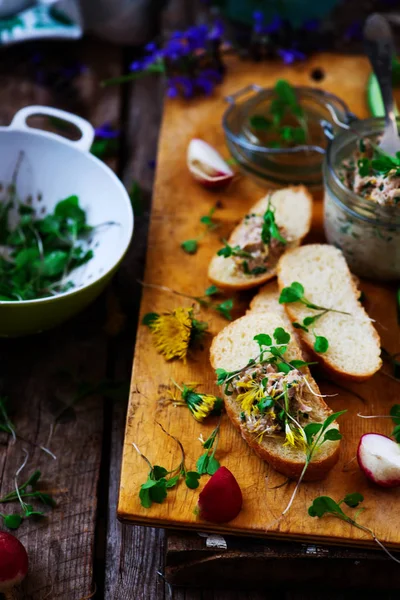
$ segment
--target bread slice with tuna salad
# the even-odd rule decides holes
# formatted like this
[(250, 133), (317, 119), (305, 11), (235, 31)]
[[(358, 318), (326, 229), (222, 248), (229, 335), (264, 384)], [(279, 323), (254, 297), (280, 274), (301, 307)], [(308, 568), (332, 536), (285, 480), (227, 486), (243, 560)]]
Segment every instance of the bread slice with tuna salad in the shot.
[(253, 206), (234, 230), (226, 243), (211, 260), (208, 272), (209, 279), (219, 287), (234, 290), (240, 290), (249, 289), (262, 284), (276, 276), (276, 267), (279, 257), (289, 249), (298, 246), (307, 234), (310, 228), (312, 213), (312, 198), (305, 186), (296, 186), (283, 189), (270, 193)]
[[(299, 479), (305, 464), (304, 427), (311, 423), (323, 423), (332, 413), (321, 396), (317, 385), (306, 366), (301, 366), (302, 354), (293, 336), (288, 339), (284, 321), (276, 313), (249, 313), (225, 327), (213, 340), (210, 353), (211, 363), (222, 386), (226, 411), (233, 424), (240, 432), (243, 438), (259, 457), (269, 463), (273, 468), (290, 478)], [(339, 440), (331, 440), (322, 444), (314, 455), (306, 471), (304, 479), (310, 481), (324, 478), (337, 461), (339, 454)], [(268, 341), (268, 335), (274, 343), (280, 343), (283, 359), (275, 360), (273, 352), (266, 351), (260, 360), (260, 346), (256, 339)], [(339, 428), (337, 422), (333, 421), (327, 429)]]
[(315, 356), (319, 363), (332, 373), (351, 380), (362, 381), (369, 378), (380, 369), (382, 362), (380, 356), (380, 338), (369, 317), (359, 300), (360, 295), (342, 252), (335, 247), (325, 244), (312, 244), (288, 251), (280, 260), (278, 266), (278, 280), (280, 291), (280, 302), (284, 303), (288, 316), (296, 328), (303, 344), (309, 353)]

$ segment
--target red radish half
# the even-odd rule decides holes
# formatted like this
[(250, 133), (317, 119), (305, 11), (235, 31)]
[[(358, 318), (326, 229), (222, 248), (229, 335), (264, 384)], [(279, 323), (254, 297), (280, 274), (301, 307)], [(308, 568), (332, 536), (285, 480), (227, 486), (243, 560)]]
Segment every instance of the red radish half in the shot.
[(198, 502), (198, 513), (201, 518), (216, 523), (222, 523), (230, 521), (238, 515), (242, 507), (243, 500), (241, 490), (233, 474), (225, 467), (220, 467), (209, 480), (200, 494)]
[(0, 532), (0, 592), (8, 591), (20, 583), (26, 576), (28, 569), (28, 556), (26, 550), (19, 540), (9, 533), (4, 532)]
[(395, 487), (400, 486), (400, 447), (397, 443), (387, 436), (375, 433), (369, 433), (362, 436), (359, 443), (357, 454), (357, 458), (360, 468), (369, 479), (378, 485), (384, 487)]
[(218, 152), (211, 146), (202, 140), (194, 138), (189, 144), (187, 152), (187, 166), (192, 175), (198, 182), (206, 187), (222, 187), (231, 182), (235, 174)]

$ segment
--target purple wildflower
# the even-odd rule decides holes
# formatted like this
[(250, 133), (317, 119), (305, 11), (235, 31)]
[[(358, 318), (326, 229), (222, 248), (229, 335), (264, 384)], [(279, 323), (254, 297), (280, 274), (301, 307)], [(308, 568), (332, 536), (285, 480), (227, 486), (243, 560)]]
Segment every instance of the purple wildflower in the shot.
[(256, 34), (261, 34), (263, 30), (264, 14), (260, 11), (255, 11), (253, 12), (253, 16), (254, 24), (253, 29)]
[(95, 133), (96, 137), (103, 139), (114, 139), (119, 137), (119, 133), (121, 133), (117, 130), (114, 130), (109, 122), (105, 122), (104, 124), (99, 127), (95, 129)]
[(140, 71), (142, 68), (142, 62), (138, 60), (136, 60), (131, 63), (130, 68), (131, 71)]
[(216, 19), (213, 24), (212, 28), (209, 32), (208, 37), (209, 40), (220, 40), (222, 37), (224, 33), (224, 24), (222, 20), (223, 19)]
[(296, 49), (282, 49), (282, 48), (277, 51), (278, 55), (283, 59), (284, 64), (289, 65), (293, 64), (295, 61), (300, 60), (305, 60), (306, 56), (304, 53)]
[(151, 42), (146, 45), (145, 44), (144, 50), (148, 53), (152, 53), (156, 51), (157, 47), (156, 43), (155, 42)]

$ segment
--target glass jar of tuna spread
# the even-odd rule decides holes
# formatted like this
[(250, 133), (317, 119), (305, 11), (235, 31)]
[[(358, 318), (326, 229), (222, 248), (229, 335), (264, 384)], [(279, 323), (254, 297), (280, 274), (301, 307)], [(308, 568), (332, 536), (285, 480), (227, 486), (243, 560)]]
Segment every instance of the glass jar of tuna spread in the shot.
[(352, 272), (363, 277), (380, 280), (400, 280), (400, 158), (384, 156), (379, 150), (378, 143), (384, 128), (384, 121), (381, 117), (352, 122), (350, 129), (340, 132), (329, 144), (323, 165), (324, 187), (324, 224), (326, 236), (329, 243), (338, 247), (342, 250)]

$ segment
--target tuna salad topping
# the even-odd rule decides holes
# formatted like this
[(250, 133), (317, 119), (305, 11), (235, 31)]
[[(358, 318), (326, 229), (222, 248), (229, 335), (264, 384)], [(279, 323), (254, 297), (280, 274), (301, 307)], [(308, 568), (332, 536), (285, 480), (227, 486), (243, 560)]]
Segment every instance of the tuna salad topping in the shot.
[(256, 276), (267, 272), (270, 267), (275, 265), (277, 261), (283, 252), (288, 241), (285, 229), (276, 224), (274, 210), (269, 202), (266, 212), (262, 215), (254, 213), (246, 215), (240, 226), (231, 237), (231, 245), (226, 243), (224, 248), (218, 251), (218, 255), (226, 257), (232, 257), (237, 271), (248, 276)]
[(343, 161), (339, 174), (341, 181), (352, 191), (366, 199), (371, 200), (382, 206), (391, 206), (400, 204), (400, 156), (392, 157), (384, 153), (378, 148), (379, 138), (377, 140), (361, 139), (354, 153), (347, 159)]

